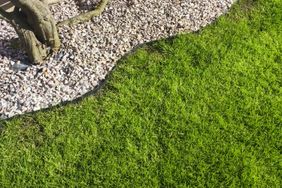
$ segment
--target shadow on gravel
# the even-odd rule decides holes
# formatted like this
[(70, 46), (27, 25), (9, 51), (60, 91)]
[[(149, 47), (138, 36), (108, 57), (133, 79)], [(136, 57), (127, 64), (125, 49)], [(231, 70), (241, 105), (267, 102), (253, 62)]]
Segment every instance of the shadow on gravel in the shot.
[[(119, 68), (119, 65), (121, 61), (125, 60), (129, 56), (141, 48), (146, 48), (150, 50), (151, 51), (156, 51), (160, 53), (162, 53), (155, 44), (158, 41), (152, 41), (150, 42), (144, 43), (136, 46), (119, 60), (118, 61), (111, 71), (107, 74), (105, 79), (100, 81), (96, 87), (92, 90), (75, 99), (71, 101), (64, 101), (56, 105), (48, 107), (48, 108), (41, 109), (37, 111), (29, 112), (11, 117), (6, 119), (0, 119), (0, 135), (5, 128), (5, 122), (7, 122), (14, 119), (22, 117), (28, 118), (32, 118), (32, 116), (38, 112), (47, 112), (59, 107), (63, 107), (70, 104), (77, 104), (86, 98), (92, 96), (96, 96), (99, 91), (106, 86), (107, 81), (111, 79), (111, 76), (114, 71)], [(174, 35), (174, 37), (170, 37), (165, 39), (166, 42), (172, 42), (175, 37)]]
[(30, 65), (30, 63), (27, 56), (23, 50), (21, 50), (20, 45), (19, 39), (17, 38), (13, 38), (9, 40), (0, 40), (0, 56), (5, 57), (14, 62), (16, 62), (20, 61), (20, 62), (25, 64)]
[(89, 11), (95, 9), (99, 3), (100, 0), (91, 1), (83, 0), (75, 0), (76, 5), (78, 6), (80, 11)]

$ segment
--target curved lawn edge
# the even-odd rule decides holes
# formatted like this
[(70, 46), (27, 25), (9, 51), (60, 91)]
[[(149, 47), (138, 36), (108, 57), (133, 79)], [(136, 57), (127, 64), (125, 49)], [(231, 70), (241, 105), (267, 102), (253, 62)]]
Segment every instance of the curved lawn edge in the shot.
[[(12, 27), (6, 21), (0, 21), (0, 63), (0, 74), (3, 81), (0, 85), (0, 118), (3, 119), (11, 117), (15, 115), (22, 114), (50, 107), (66, 101), (71, 101), (92, 90), (96, 87), (99, 81), (104, 79), (107, 74), (122, 56), (129, 52), (135, 47), (140, 44), (173, 36), (183, 31), (196, 31), (212, 22), (221, 15), (228, 11), (235, 0), (225, 0), (187, 1), (176, 3), (169, 0), (164, 0), (136, 1), (130, 5), (123, 0), (115, 0), (108, 4), (102, 15), (92, 19), (91, 23), (86, 23), (71, 27), (60, 27), (59, 31), (61, 42), (61, 49), (56, 53), (51, 53), (42, 65), (33, 66), (25, 65), (28, 61), (27, 57), (19, 51), (15, 49), (15, 46), (5, 39), (17, 37)], [(75, 3), (76, 0), (61, 0), (61, 3), (51, 6), (50, 9), (56, 20), (67, 19), (71, 13), (75, 14), (82, 11), (79, 4)], [(83, 7), (90, 10), (93, 5), (91, 3)]]
[(1, 164), (0, 185), (4, 187), (11, 185), (46, 185), (52, 186), (57, 185), (80, 186), (92, 185), (109, 186), (211, 186), (279, 186), (279, 163), (281, 144), (281, 91), (281, 14), (282, 3), (278, 1), (259, 1), (242, 1), (233, 7), (232, 11), (212, 25), (197, 34), (180, 35), (171, 40), (159, 41), (137, 51), (120, 62), (116, 70), (111, 75), (106, 86), (92, 97), (87, 97), (78, 103), (54, 108), (46, 111), (14, 118), (8, 121), (0, 121), (4, 126), (0, 138)]

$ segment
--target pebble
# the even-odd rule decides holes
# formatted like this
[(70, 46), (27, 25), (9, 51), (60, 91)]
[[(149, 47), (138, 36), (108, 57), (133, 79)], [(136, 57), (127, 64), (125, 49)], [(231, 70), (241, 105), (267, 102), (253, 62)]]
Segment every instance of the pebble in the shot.
[[(13, 116), (46, 108), (53, 106), (65, 101), (71, 101), (94, 89), (106, 76), (110, 72), (117, 62), (119, 58), (130, 52), (133, 48), (143, 43), (173, 36), (181, 32), (189, 32), (198, 30), (214, 21), (216, 18), (228, 11), (235, 0), (115, 0), (110, 2), (103, 14), (85, 23), (70, 27), (66, 26), (60, 28), (59, 32), (62, 44), (60, 51), (54, 54), (41, 65), (35, 66), (26, 64), (27, 58), (24, 52), (13, 48), (12, 41), (18, 40), (18, 36), (12, 27), (4, 21), (0, 19), (0, 118), (5, 119)], [(64, 0), (57, 4), (49, 7), (54, 15), (56, 20), (60, 21), (77, 15), (83, 12), (91, 10), (100, 0)]]
[(13, 70), (18, 71), (24, 71), (30, 66), (19, 61), (15, 62), (17, 63), (12, 63), (12, 66)]

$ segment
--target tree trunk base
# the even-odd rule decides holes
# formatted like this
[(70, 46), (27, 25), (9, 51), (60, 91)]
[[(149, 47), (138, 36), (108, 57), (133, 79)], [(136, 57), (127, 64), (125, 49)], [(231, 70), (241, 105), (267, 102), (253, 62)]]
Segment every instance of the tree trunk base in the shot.
[(27, 53), (30, 60), (35, 64), (41, 64), (48, 54), (50, 52), (58, 51), (60, 47), (60, 41), (58, 33), (57, 26), (66, 25), (71, 25), (81, 23), (89, 20), (93, 17), (101, 14), (105, 8), (109, 0), (101, 0), (97, 8), (91, 11), (77, 16), (56, 24), (54, 18), (49, 10), (48, 5), (59, 2), (59, 0), (10, 0), (15, 6), (15, 10), (10, 13), (6, 12), (0, 8), (0, 19), (3, 19), (11, 23), (11, 24), (15, 29), (20, 38), (23, 47)]
[(48, 5), (39, 0), (11, 0), (16, 7), (15, 11), (10, 15), (9, 21), (15, 29), (20, 38), (22, 45), (24, 49), (28, 55), (29, 59), (35, 64), (41, 64), (46, 57), (48, 53), (48, 47), (52, 51), (57, 51), (60, 47), (60, 41), (55, 21), (51, 13), (48, 8)]

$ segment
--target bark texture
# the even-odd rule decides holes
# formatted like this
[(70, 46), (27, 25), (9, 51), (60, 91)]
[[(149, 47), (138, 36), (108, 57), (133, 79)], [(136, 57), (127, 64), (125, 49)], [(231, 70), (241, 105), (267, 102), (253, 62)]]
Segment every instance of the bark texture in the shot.
[(36, 64), (40, 64), (47, 55), (47, 50), (45, 45), (37, 39), (34, 32), (33, 32), (28, 24), (24, 22), (22, 22), (20, 13), (14, 15), (14, 19), (11, 20), (11, 23), (15, 29), (19, 36), (21, 43), (23, 47), (27, 53), (31, 61)]
[(99, 16), (104, 10), (109, 1), (110, 0), (101, 0), (99, 4), (96, 9), (93, 10), (79, 15), (64, 21), (63, 21), (59, 23), (58, 22), (58, 26), (63, 25), (73, 25), (85, 22), (91, 19), (92, 17)]

